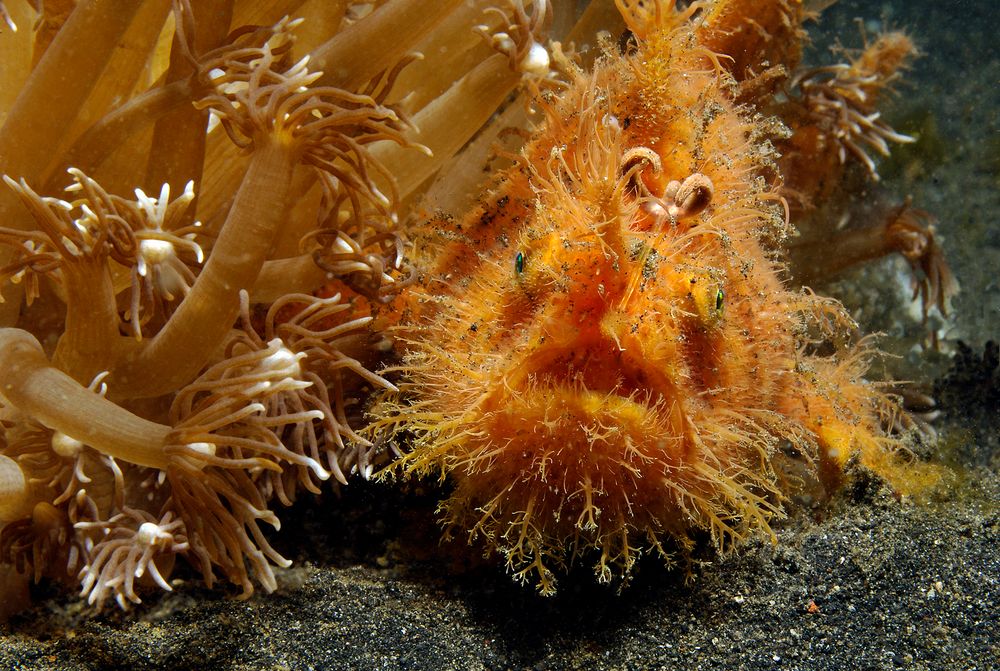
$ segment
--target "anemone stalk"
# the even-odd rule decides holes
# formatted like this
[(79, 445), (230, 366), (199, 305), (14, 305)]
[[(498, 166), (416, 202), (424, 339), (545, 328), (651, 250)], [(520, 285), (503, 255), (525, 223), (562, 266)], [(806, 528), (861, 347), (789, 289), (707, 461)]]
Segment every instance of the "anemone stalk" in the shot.
[[(239, 311), (239, 290), (253, 285), (264, 261), (267, 257), (284, 220), (292, 174), (298, 160), (299, 150), (278, 138), (263, 138), (256, 148), (239, 191), (215, 246), (216, 252), (212, 254), (188, 295), (161, 330), (145, 347), (136, 349), (114, 371), (110, 382), (116, 393), (135, 396), (155, 396), (171, 390), (194, 378), (231, 328)], [(178, 362), (176, 352), (185, 352), (184, 358)]]
[(163, 449), (172, 428), (139, 417), (88, 389), (49, 362), (37, 340), (30, 334), (20, 329), (4, 328), (0, 330), (0, 369), (6, 374), (0, 392), (5, 401), (44, 425), (88, 444), (103, 453), (139, 465), (162, 469), (167, 467), (167, 457)]

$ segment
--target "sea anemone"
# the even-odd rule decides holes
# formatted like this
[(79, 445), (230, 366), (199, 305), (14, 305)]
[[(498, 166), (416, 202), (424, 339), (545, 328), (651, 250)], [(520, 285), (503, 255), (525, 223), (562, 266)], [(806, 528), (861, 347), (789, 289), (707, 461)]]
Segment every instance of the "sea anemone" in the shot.
[[(149, 2), (110, 12), (102, 3), (80, 2), (48, 45), (40, 32), (34, 35), (38, 60), (13, 106), (5, 111), (2, 168), (5, 174), (2, 278), (7, 326), (0, 335), (3, 364), (2, 550), (4, 558), (35, 577), (78, 578), (89, 603), (99, 606), (112, 596), (123, 608), (138, 601), (138, 578), (147, 574), (165, 590), (175, 554), (189, 558), (210, 585), (220, 574), (250, 595), (255, 583), (274, 590), (273, 566), (288, 564), (269, 544), (259, 525), (280, 525), (271, 505), (291, 503), (299, 485), (313, 491), (333, 473), (343, 483), (351, 469), (367, 473), (369, 444), (350, 427), (351, 405), (360, 384), (386, 384), (359, 361), (371, 359), (366, 296), (390, 295), (406, 284), (394, 178), (369, 150), (374, 144), (410, 146), (406, 113), (386, 99), (408, 57), (400, 53), (373, 73), (361, 68), (339, 86), (316, 84), (323, 74), (307, 68), (308, 57), (293, 61), (294, 30), (303, 20), (276, 17), (265, 27), (249, 25), (227, 11), (205, 12), (186, 3)], [(287, 237), (295, 243), (322, 229), (342, 256), (320, 267), (307, 255), (312, 274), (302, 295), (290, 277), (269, 282), (271, 316), (255, 331), (249, 293)], [(295, 211), (301, 222), (288, 226), (296, 190), (319, 175), (326, 196), (322, 205)], [(43, 194), (67, 167), (73, 182), (63, 198)], [(310, 295), (331, 281), (343, 283), (345, 294), (324, 300)], [(113, 49), (127, 34), (136, 52), (119, 61)], [(72, 80), (55, 106), (47, 98), (64, 75)], [(226, 142), (236, 150), (220, 168), (209, 155), (229, 155)], [(354, 24), (342, 14), (333, 23), (345, 29)], [(77, 121), (68, 114), (87, 101)], [(145, 155), (129, 154), (129, 147), (142, 145)], [(134, 144), (145, 128), (152, 140)], [(328, 45), (315, 44), (320, 61)]]
[(107, 521), (95, 522), (79, 522), (74, 527), (79, 531), (97, 531), (100, 540), (88, 550), (89, 562), (81, 569), (82, 585), (81, 593), (89, 604), (99, 606), (112, 594), (122, 609), (127, 609), (129, 602), (137, 604), (142, 602), (135, 590), (135, 583), (146, 575), (165, 591), (172, 591), (156, 562), (161, 556), (167, 559), (166, 573), (172, 565), (174, 556), (187, 550), (189, 545), (183, 534), (184, 523), (169, 512), (159, 521), (145, 511), (125, 508)]
[(781, 188), (799, 222), (800, 238), (789, 245), (790, 260), (795, 280), (806, 285), (825, 281), (858, 264), (894, 254), (902, 255), (913, 272), (914, 299), (920, 297), (924, 325), (932, 308), (947, 317), (948, 304), (959, 288), (946, 262), (935, 234), (934, 217), (926, 211), (912, 206), (910, 198), (899, 204), (870, 211), (851, 212), (851, 200), (845, 192), (851, 182), (851, 162), (861, 166), (865, 179), (880, 182), (875, 156), (890, 156), (890, 143), (907, 144), (915, 139), (892, 129), (879, 109), (918, 52), (912, 37), (901, 31), (887, 31), (870, 40), (865, 34), (863, 47), (855, 50), (839, 49), (849, 57), (845, 61), (823, 66), (798, 68), (788, 82), (789, 98), (780, 104), (756, 102), (763, 108), (778, 112), (789, 127), (791, 133), (777, 140), (784, 183)]

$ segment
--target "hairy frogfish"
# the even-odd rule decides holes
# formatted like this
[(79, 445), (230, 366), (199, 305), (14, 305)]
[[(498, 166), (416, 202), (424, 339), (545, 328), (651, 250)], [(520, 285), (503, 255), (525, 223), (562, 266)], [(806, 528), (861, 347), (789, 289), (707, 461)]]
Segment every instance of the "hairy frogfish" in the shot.
[[(589, 71), (573, 70), (566, 89), (536, 97), (545, 118), (496, 186), (467, 217), (435, 216), (412, 232), (420, 285), (393, 304), (388, 317), (401, 356), (393, 371), (400, 388), (372, 406), (372, 431), (388, 434), (404, 452), (388, 473), (442, 477), (453, 485), (439, 508), (446, 528), (503, 557), (514, 576), (551, 594), (558, 573), (573, 561), (593, 562), (599, 581), (626, 576), (643, 554), (684, 555), (700, 536), (724, 549), (754, 533), (766, 534), (807, 480), (833, 490), (849, 464), (858, 463), (904, 494), (928, 486), (941, 477), (938, 468), (914, 460), (904, 437), (890, 430), (904, 411), (880, 386), (865, 380), (873, 349), (867, 340), (846, 337), (854, 324), (840, 303), (789, 284), (784, 266), (789, 223), (779, 156), (769, 136), (782, 124), (754, 111), (724, 49), (734, 33), (710, 29), (741, 3), (619, 2), (629, 32), (624, 44), (607, 48)], [(786, 60), (802, 36), (791, 33), (753, 47), (760, 62)]]

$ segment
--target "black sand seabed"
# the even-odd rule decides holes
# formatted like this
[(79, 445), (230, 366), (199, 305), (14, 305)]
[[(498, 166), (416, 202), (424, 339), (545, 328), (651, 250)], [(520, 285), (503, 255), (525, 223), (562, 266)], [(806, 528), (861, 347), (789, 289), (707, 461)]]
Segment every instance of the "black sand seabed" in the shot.
[[(647, 561), (625, 592), (597, 586), (584, 568), (562, 578), (558, 597), (544, 599), (515, 585), (492, 563), (457, 568), (467, 557), (460, 547), (438, 547), (433, 517), (435, 493), (361, 484), (281, 513), (286, 525), (275, 543), (297, 566), (279, 573), (280, 591), (239, 603), (181, 576), (175, 594), (155, 595), (129, 616), (114, 612), (93, 618), (70, 596), (38, 592), (37, 609), (13, 619), (0, 638), (0, 669), (505, 669), (1000, 669), (1000, 451), (1000, 373), (981, 357), (986, 340), (1000, 338), (1000, 131), (1000, 63), (995, 36), (1000, 17), (992, 2), (842, 2), (826, 12), (817, 41), (817, 59), (834, 34), (848, 47), (859, 44), (854, 15), (909, 28), (925, 51), (889, 115), (901, 130), (919, 132), (922, 139), (883, 168), (886, 193), (913, 194), (917, 204), (937, 213), (945, 249), (962, 286), (952, 321), (942, 326), (943, 353), (930, 355), (913, 345), (923, 332), (906, 314), (898, 264), (886, 263), (860, 271), (830, 289), (851, 307), (867, 329), (888, 332), (881, 346), (898, 353), (911, 378), (931, 382), (946, 414), (936, 425), (942, 437), (930, 456), (951, 465), (960, 476), (952, 488), (927, 504), (901, 500), (863, 474), (823, 508), (797, 514), (777, 529), (778, 544), (756, 539), (722, 560), (706, 550), (688, 585), (681, 574)], [(961, 339), (969, 344), (958, 371), (942, 377)]]
[[(842, 499), (819, 524), (803, 520), (780, 532), (778, 546), (753, 541), (735, 556), (701, 568), (697, 581), (688, 586), (674, 573), (648, 565), (624, 594), (594, 586), (586, 572), (564, 578), (561, 593), (553, 599), (536, 598), (487, 566), (459, 577), (449, 576), (440, 563), (412, 564), (405, 569), (380, 569), (365, 562), (344, 568), (299, 568), (285, 573), (278, 593), (241, 603), (188, 586), (129, 617), (86, 619), (61, 600), (47, 604), (55, 610), (47, 623), (45, 608), (17, 622), (0, 650), (2, 668), (89, 669), (656, 669), (996, 669), (1000, 652), (995, 631), (1000, 624), (997, 545), (1000, 529), (997, 480), (994, 476), (972, 487), (963, 498), (923, 507), (902, 504), (874, 483)], [(322, 543), (337, 536), (331, 531), (318, 538)]]

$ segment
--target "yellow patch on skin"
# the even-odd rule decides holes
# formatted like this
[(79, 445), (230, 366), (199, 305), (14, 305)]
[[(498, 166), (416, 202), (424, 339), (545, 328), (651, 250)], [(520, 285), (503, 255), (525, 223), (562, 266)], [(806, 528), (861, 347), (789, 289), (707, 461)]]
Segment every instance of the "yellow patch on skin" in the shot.
[(824, 453), (825, 458), (837, 465), (842, 467), (853, 453), (853, 432), (850, 428), (836, 421), (827, 421), (816, 429), (816, 435), (821, 449)]

